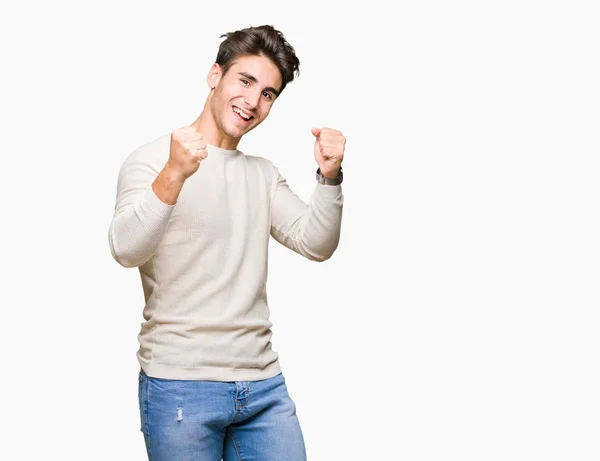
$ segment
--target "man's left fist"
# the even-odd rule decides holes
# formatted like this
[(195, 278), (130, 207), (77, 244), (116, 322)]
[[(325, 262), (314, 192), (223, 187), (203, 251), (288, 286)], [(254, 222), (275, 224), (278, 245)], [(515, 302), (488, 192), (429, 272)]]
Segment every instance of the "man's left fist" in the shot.
[(338, 176), (344, 154), (346, 140), (340, 131), (328, 128), (312, 128), (312, 133), (315, 137), (314, 154), (322, 175), (328, 178), (334, 178)]

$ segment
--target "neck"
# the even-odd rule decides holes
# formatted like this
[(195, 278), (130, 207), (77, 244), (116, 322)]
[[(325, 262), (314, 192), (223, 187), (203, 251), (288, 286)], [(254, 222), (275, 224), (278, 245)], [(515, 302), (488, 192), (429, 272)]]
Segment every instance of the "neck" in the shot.
[(194, 128), (201, 134), (204, 141), (208, 144), (227, 150), (236, 150), (240, 140), (240, 138), (233, 138), (228, 136), (219, 130), (210, 107), (210, 94), (206, 101), (202, 112), (196, 120), (190, 125)]

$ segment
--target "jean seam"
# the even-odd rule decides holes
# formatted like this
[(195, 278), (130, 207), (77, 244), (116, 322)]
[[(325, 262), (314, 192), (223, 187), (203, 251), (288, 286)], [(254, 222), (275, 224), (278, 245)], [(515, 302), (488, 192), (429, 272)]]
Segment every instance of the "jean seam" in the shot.
[(240, 449), (237, 442), (235, 438), (233, 429), (230, 426), (228, 433), (232, 440), (233, 444), (234, 447), (238, 456), (239, 461), (243, 461), (243, 457), (242, 457)]
[(145, 432), (147, 435), (147, 449), (150, 460), (152, 459), (151, 448), (151, 439), (149, 431), (149, 411), (148, 406), (150, 389), (149, 391), (149, 380), (147, 376), (144, 380), (145, 382), (145, 389), (143, 402), (145, 418), (144, 424), (145, 426)]

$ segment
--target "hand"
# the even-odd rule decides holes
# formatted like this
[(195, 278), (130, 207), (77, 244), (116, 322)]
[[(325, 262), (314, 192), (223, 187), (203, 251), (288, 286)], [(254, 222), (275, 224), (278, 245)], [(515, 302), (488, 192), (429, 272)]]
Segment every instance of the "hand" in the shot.
[(171, 135), (170, 150), (169, 159), (167, 163), (168, 168), (175, 174), (180, 176), (185, 180), (195, 173), (198, 169), (200, 164), (207, 156), (206, 144), (203, 140), (201, 134), (194, 128), (190, 126), (175, 130)]
[(340, 131), (328, 128), (312, 128), (312, 133), (315, 137), (314, 154), (322, 175), (328, 178), (334, 178), (338, 176), (344, 154), (346, 140)]

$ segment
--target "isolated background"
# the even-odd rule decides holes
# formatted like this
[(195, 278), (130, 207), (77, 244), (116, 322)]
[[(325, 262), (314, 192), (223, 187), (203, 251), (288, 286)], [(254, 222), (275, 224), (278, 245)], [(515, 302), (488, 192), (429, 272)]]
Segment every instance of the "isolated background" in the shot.
[(298, 195), (308, 200), (314, 184), (311, 126), (332, 126), (347, 136), (344, 222), (340, 248), (331, 260), (316, 265), (273, 243), (268, 291), (274, 325), (273, 347), (277, 351), (304, 430), (310, 460), (508, 461), (600, 460), (599, 279), (600, 115), (599, 16), (593, 1), (520, 1), (494, 2), (459, 1), (381, 2), (183, 2), (24, 2), (0, 9), (1, 84), (2, 298), (1, 460), (145, 460), (137, 406), (137, 341), (143, 302), (138, 270), (121, 268), (111, 257), (106, 236), (113, 209), (118, 168), (133, 148), (195, 120), (207, 94), (205, 79), (223, 33), (251, 25), (272, 24), (284, 32), (301, 59), (301, 76), (285, 90), (265, 123), (241, 141), (240, 150), (272, 159)]

